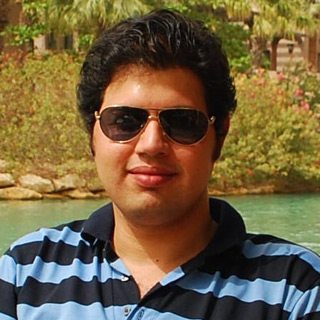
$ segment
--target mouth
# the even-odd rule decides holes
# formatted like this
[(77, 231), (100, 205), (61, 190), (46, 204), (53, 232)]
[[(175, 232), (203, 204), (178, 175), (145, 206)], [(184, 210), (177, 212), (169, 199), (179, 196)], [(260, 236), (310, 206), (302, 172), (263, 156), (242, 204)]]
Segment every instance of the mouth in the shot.
[(176, 173), (172, 171), (165, 168), (158, 167), (142, 166), (138, 166), (128, 170), (129, 175), (134, 179), (136, 183), (142, 187), (151, 188), (153, 188), (161, 186), (167, 183), (173, 179), (176, 175)]

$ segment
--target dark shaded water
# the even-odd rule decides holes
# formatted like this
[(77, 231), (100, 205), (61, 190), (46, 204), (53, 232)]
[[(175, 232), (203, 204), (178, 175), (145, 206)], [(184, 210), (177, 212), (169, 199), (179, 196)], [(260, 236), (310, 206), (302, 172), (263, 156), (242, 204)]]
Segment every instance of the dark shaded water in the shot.
[[(248, 231), (252, 232), (267, 233), (276, 235), (304, 245), (317, 252), (320, 253), (320, 194), (296, 194), (292, 195), (254, 195), (223, 197), (239, 210), (246, 223)], [(53, 226), (72, 220), (86, 218), (92, 211), (106, 203), (106, 200), (53, 200), (31, 201), (4, 201), (0, 202), (0, 255), (3, 254), (10, 244), (20, 236), (44, 226), (46, 227)]]

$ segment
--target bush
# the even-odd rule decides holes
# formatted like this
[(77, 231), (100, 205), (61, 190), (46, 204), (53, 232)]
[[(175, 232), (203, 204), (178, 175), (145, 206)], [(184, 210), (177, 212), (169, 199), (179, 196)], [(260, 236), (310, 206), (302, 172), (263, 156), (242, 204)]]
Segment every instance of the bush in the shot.
[(25, 170), (29, 167), (39, 168), (48, 162), (53, 167), (65, 164), (74, 159), (79, 162), (88, 160), (89, 156), (87, 136), (83, 130), (77, 114), (76, 107), (75, 89), (78, 79), (80, 64), (72, 57), (66, 54), (37, 56), (28, 55), (24, 60), (11, 58), (7, 56), (2, 56), (0, 89), (0, 115), (1, 139), (0, 143), (1, 153), (1, 158), (10, 161), (19, 172)]
[(282, 82), (282, 77), (271, 79), (265, 71), (261, 70), (251, 77), (244, 75), (239, 75), (236, 80), (236, 84), (238, 91), (238, 108), (232, 120), (231, 130), (224, 149), (222, 159), (217, 163), (216, 172), (213, 176), (213, 181), (220, 187), (237, 187), (249, 185), (262, 185), (270, 183), (274, 185), (281, 184), (287, 185), (293, 183), (292, 189), (299, 188), (304, 185), (306, 190), (312, 186), (319, 185), (320, 179), (320, 161), (319, 156), (320, 138), (319, 131), (320, 127), (312, 108), (306, 108), (304, 104), (297, 104), (292, 102), (292, 93), (286, 83)]
[(308, 70), (308, 66), (303, 61), (292, 66), (289, 65), (287, 69), (282, 73), (278, 74), (278, 78), (285, 90), (291, 93), (291, 96), (288, 102), (292, 105), (297, 105), (302, 107), (307, 110), (311, 110), (315, 113), (320, 113), (320, 103), (319, 80), (317, 74)]

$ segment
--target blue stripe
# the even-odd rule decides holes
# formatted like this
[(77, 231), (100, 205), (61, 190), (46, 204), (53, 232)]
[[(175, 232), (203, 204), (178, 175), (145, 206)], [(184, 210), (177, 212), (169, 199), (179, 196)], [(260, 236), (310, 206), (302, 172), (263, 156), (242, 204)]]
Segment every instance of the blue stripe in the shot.
[(308, 291), (300, 298), (288, 320), (294, 320), (314, 312), (320, 312), (320, 286), (318, 286)]
[(228, 278), (222, 278), (220, 272), (217, 272), (213, 275), (199, 272), (195, 272), (194, 274), (179, 282), (178, 285), (185, 289), (195, 291), (202, 294), (212, 293), (215, 297), (220, 298), (229, 296), (234, 297), (246, 303), (249, 303), (257, 301), (262, 301), (270, 305), (282, 304), (285, 301), (283, 308), (286, 311), (291, 312), (296, 303), (303, 294), (302, 292), (292, 285), (288, 285), (285, 279), (277, 282), (260, 279), (257, 279), (253, 281), (245, 280), (239, 278), (235, 276), (232, 276)]
[(258, 244), (254, 244), (252, 241), (248, 240), (244, 243), (243, 254), (248, 258), (256, 258), (264, 255), (267, 256), (286, 256), (297, 255), (301, 259), (308, 263), (313, 268), (320, 273), (320, 258), (317, 254), (305, 248), (298, 245), (287, 243), (278, 243)]
[(62, 241), (67, 244), (74, 246), (78, 246), (80, 241), (83, 241), (89, 245), (90, 244), (82, 239), (81, 233), (72, 231), (69, 227), (66, 227), (61, 230), (43, 228), (35, 232), (29, 234), (19, 239), (12, 244), (11, 249), (12, 251), (16, 247), (22, 245), (35, 242), (42, 242), (45, 237), (48, 237), (51, 241), (56, 243)]
[[(187, 318), (168, 312), (163, 313), (149, 308), (140, 308), (135, 305), (113, 306), (105, 308), (99, 303), (95, 303), (86, 306), (73, 302), (69, 302), (62, 304), (45, 304), (36, 308), (24, 304), (22, 305), (18, 305), (18, 318), (32, 320), (44, 319), (49, 320), (66, 319), (71, 320), (88, 319), (111, 320), (109, 319), (126, 320), (138, 319), (141, 312), (144, 314), (141, 319), (178, 320), (202, 320), (200, 319), (194, 319)], [(125, 315), (124, 309), (127, 307), (132, 309), (129, 315)]]
[(0, 320), (16, 320), (16, 318), (14, 318), (5, 314), (1, 313), (0, 314)]
[(97, 319), (102, 320), (113, 319), (117, 319), (121, 320), (126, 318), (123, 311), (123, 307), (112, 307), (104, 308), (101, 304), (97, 302), (90, 305), (82, 305), (75, 302), (68, 302), (63, 304), (45, 304), (39, 307), (33, 307), (28, 305), (22, 304), (17, 306), (18, 319), (39, 320), (37, 319), (49, 320), (66, 319), (70, 320), (89, 319)]
[(115, 270), (121, 274), (131, 277), (131, 273), (126, 266), (122, 261), (121, 259), (117, 258), (116, 260), (110, 263), (110, 266), (115, 269)]
[(102, 264), (98, 262), (98, 258), (94, 256), (93, 263), (85, 264), (78, 259), (75, 259), (71, 265), (60, 265), (54, 262), (46, 263), (38, 256), (33, 263), (29, 265), (17, 265), (17, 272), (19, 276), (17, 280), (17, 286), (23, 286), (28, 276), (32, 277), (38, 281), (44, 283), (48, 283), (59, 284), (64, 280), (74, 276), (77, 277), (83, 281), (87, 282), (91, 281), (96, 276), (99, 282), (105, 282), (110, 279), (121, 279), (121, 274), (114, 272), (106, 262), (102, 263)]
[(9, 283), (18, 287), (22, 287), (29, 276), (32, 277), (38, 281), (44, 283), (48, 283), (59, 284), (64, 280), (74, 276), (79, 278), (83, 281), (87, 282), (91, 281), (96, 276), (99, 282), (105, 282), (110, 279), (121, 279), (122, 274), (114, 271), (110, 267), (106, 262), (100, 264), (97, 257), (94, 257), (93, 262), (89, 264), (82, 263), (79, 259), (75, 259), (71, 265), (60, 265), (54, 262), (46, 263), (39, 257), (36, 258), (32, 264), (26, 265), (16, 264), (12, 257), (5, 255), (0, 258), (0, 271), (1, 279)]
[(184, 276), (185, 274), (182, 268), (180, 267), (177, 268), (165, 276), (160, 282), (161, 285), (164, 286), (169, 285), (167, 284), (171, 283)]
[(0, 259), (0, 279), (9, 283), (13, 285), (15, 285), (15, 281), (16, 275), (15, 271), (16, 269), (16, 264), (13, 258), (9, 256), (5, 255), (3, 255)]

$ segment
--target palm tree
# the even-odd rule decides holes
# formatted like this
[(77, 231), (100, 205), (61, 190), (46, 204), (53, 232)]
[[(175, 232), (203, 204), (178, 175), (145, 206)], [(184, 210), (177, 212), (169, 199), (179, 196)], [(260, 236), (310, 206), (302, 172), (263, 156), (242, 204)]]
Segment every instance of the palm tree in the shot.
[(145, 12), (149, 9), (148, 5), (145, 0), (48, 0), (48, 17), (50, 25), (53, 30), (57, 30), (64, 33), (72, 31), (88, 31), (96, 36), (107, 26), (123, 18), (136, 15)]
[(282, 38), (293, 39), (299, 39), (303, 33), (314, 34), (319, 26), (319, 20), (314, 17), (312, 10), (313, 5), (310, 1), (304, 0), (260, 0), (252, 1), (244, 0), (217, 0), (212, 1), (214, 6), (223, 6), (226, 10), (230, 18), (240, 20), (246, 22), (250, 29), (252, 36), (260, 46), (265, 46), (268, 39), (271, 43), (271, 69), (276, 70), (277, 45)]

